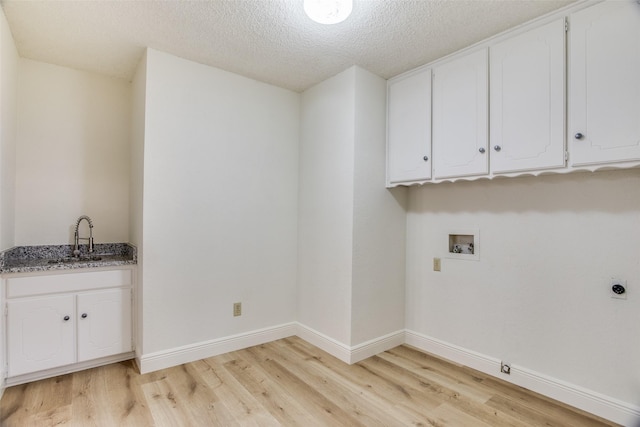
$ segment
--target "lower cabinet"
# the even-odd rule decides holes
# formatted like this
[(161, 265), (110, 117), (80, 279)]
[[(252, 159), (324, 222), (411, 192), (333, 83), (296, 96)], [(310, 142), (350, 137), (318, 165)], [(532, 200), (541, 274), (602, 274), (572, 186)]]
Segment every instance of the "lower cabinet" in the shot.
[(75, 362), (76, 358), (75, 343), (75, 332), (74, 295), (63, 295), (12, 300), (7, 301), (7, 345), (9, 376), (13, 376), (70, 364)]
[[(7, 299), (6, 346), (9, 378), (129, 352), (133, 351), (132, 338), (132, 303), (131, 272), (113, 271), (82, 273), (80, 279), (73, 274), (51, 276), (50, 288), (45, 287), (48, 276), (22, 277), (7, 280)], [(92, 289), (96, 283), (91, 283), (92, 278), (97, 280), (97, 288), (111, 282), (113, 288)], [(56, 286), (66, 281), (64, 286)]]
[(91, 292), (77, 295), (77, 358), (79, 362), (131, 351), (132, 347), (131, 302), (131, 289), (111, 289), (102, 291)]

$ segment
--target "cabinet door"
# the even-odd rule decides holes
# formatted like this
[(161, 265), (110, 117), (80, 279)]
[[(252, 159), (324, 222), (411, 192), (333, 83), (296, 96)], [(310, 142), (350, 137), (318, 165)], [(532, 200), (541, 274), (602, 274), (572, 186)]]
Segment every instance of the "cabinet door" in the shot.
[(8, 300), (7, 335), (7, 346), (9, 377), (75, 363), (75, 330), (74, 295), (63, 295), (61, 296)]
[(444, 64), (434, 69), (433, 86), (433, 170), (434, 178), (443, 178), (473, 175), (480, 175), (488, 173), (488, 69), (487, 48)]
[(431, 106), (431, 69), (426, 69), (403, 79), (390, 82), (388, 89), (388, 127), (387, 168), (388, 184), (392, 184), (429, 180), (431, 176)]
[(565, 110), (565, 19), (560, 19), (553, 22), (509, 39), (490, 48), (490, 111), (491, 171), (495, 173), (521, 171), (565, 166), (565, 128), (564, 124)]
[(132, 347), (131, 342), (132, 331), (131, 310), (131, 288), (113, 289), (78, 294), (77, 298), (78, 362), (131, 351)]
[(603, 2), (572, 14), (570, 18), (569, 37), (569, 123), (570, 161), (572, 165), (588, 165), (640, 159), (640, 5), (634, 0)]

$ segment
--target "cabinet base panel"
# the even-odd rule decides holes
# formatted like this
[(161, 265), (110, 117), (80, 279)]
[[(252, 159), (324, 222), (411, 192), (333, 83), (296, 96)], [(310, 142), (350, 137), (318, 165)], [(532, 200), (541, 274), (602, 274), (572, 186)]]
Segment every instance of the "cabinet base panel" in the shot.
[(66, 374), (92, 368), (135, 358), (135, 352), (128, 352), (120, 354), (97, 359), (59, 367), (27, 374), (25, 374), (7, 378), (5, 384), (8, 387), (21, 384)]

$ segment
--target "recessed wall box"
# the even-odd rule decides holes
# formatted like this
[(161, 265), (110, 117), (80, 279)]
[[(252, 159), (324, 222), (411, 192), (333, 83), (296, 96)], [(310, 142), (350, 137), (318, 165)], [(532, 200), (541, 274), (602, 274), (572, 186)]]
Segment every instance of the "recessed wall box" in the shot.
[(447, 248), (445, 257), (453, 259), (475, 260), (479, 260), (480, 245), (479, 238), (479, 229), (455, 229), (457, 230), (449, 231), (445, 237)]

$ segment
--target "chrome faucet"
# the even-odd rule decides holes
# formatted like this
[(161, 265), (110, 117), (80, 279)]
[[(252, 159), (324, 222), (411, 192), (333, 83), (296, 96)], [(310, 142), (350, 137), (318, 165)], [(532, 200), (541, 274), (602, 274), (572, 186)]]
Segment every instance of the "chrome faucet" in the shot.
[[(93, 226), (92, 221), (89, 216), (83, 215), (78, 218), (76, 223), (75, 230), (75, 241), (73, 253), (77, 258), (80, 254), (79, 245), (79, 240), (88, 240), (89, 244), (88, 252), (91, 253), (94, 251), (94, 242), (93, 238), (92, 233)], [(79, 226), (82, 220), (88, 221), (90, 234), (89, 238), (83, 238), (79, 237)]]

